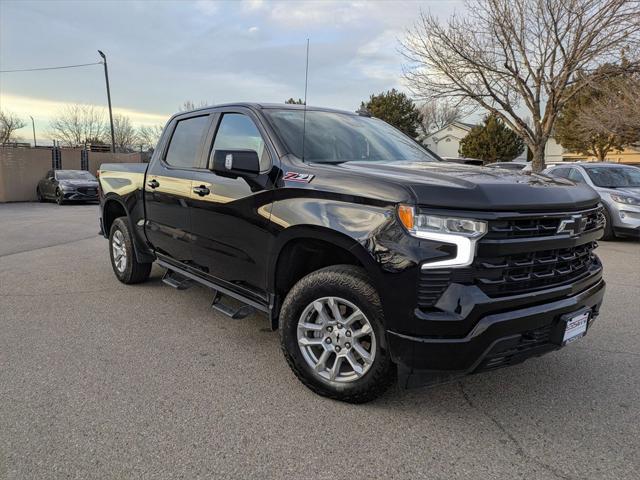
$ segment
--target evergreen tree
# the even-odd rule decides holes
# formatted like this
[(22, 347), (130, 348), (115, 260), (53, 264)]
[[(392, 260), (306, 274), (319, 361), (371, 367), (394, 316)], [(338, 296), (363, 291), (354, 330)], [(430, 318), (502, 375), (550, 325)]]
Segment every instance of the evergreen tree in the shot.
[(493, 114), (485, 116), (483, 124), (472, 128), (468, 135), (461, 140), (460, 145), (459, 152), (463, 157), (476, 158), (483, 160), (484, 164), (502, 161), (510, 161), (520, 155), (524, 150), (524, 142), (518, 135), (505, 125), (503, 121)]
[(360, 109), (368, 111), (373, 116), (386, 122), (400, 130), (412, 138), (416, 138), (418, 134), (418, 129), (421, 119), (421, 115), (411, 99), (405, 94), (394, 89), (377, 95), (371, 95), (368, 102), (362, 102)]

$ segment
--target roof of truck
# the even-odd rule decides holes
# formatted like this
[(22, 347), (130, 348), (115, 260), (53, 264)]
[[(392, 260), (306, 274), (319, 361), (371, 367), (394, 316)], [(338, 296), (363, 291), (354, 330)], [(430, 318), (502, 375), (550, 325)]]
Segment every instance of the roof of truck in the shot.
[[(229, 103), (212, 105), (180, 113), (188, 113), (208, 110), (213, 108), (228, 107), (244, 107), (259, 110), (275, 109), (284, 110), (304, 110), (306, 106), (298, 104), (270, 103), (242, 102), (238, 102), (236, 103)], [(322, 107), (308, 106), (306, 108), (307, 111), (322, 111), (352, 115), (358, 115), (357, 112)]]

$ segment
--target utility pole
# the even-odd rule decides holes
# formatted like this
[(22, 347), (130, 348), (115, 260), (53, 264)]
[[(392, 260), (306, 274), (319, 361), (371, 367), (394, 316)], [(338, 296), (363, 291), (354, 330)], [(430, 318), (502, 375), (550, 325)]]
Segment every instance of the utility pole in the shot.
[(105, 75), (108, 103), (110, 123), (111, 137), (111, 149), (112, 153), (115, 153), (115, 144), (114, 125), (113, 121), (109, 82), (108, 71), (106, 56), (102, 51), (98, 50), (99, 55), (102, 56)]
[(36, 138), (35, 128), (35, 124), (33, 116), (30, 115), (30, 117), (32, 121), (33, 134), (34, 148), (37, 147)]

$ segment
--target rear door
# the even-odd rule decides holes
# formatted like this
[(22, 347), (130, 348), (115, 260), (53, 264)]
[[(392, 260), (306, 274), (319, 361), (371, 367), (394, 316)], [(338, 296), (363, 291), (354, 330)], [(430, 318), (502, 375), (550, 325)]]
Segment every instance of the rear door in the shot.
[(276, 157), (275, 152), (258, 117), (250, 109), (238, 108), (219, 109), (219, 115), (207, 141), (206, 153), (209, 167), (213, 167), (213, 159), (216, 149), (229, 150), (255, 150), (260, 160), (261, 174), (256, 178), (231, 178), (220, 176), (211, 171), (199, 173), (193, 183), (194, 189), (205, 187), (211, 192), (203, 196), (192, 193), (192, 227), (194, 238), (194, 263), (216, 281), (230, 282), (225, 286), (259, 298), (266, 298), (265, 288), (268, 247), (272, 237), (268, 230), (270, 211), (274, 188), (270, 175)]
[(206, 159), (203, 155), (203, 145), (211, 126), (212, 114), (199, 112), (177, 117), (168, 127), (171, 131), (169, 140), (160, 147), (162, 151), (150, 164), (145, 181), (146, 234), (157, 253), (174, 260), (189, 263), (193, 260), (190, 211), (189, 206), (193, 178), (204, 169)]

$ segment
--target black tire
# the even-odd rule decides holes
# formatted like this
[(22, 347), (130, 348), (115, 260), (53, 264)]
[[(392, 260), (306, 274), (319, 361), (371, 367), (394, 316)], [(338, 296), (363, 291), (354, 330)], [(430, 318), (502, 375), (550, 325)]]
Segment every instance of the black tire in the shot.
[[(337, 265), (324, 268), (309, 274), (296, 283), (285, 298), (279, 317), (281, 337), (281, 348), (289, 365), (300, 381), (317, 394), (349, 403), (362, 403), (370, 401), (378, 397), (394, 383), (397, 377), (397, 368), (392, 362), (386, 346), (384, 320), (380, 299), (364, 270), (351, 265)], [(357, 306), (366, 316), (376, 336), (375, 358), (369, 368), (361, 378), (348, 382), (338, 382), (323, 378), (314, 371), (305, 359), (299, 346), (297, 334), (298, 322), (306, 307), (319, 298), (332, 296), (339, 297)]]
[(603, 210), (605, 220), (604, 233), (601, 239), (607, 241), (613, 240), (616, 238), (613, 230), (613, 226), (611, 220), (611, 216), (606, 206)]
[(36, 190), (37, 198), (38, 202), (43, 203), (45, 202), (45, 200), (41, 192), (39, 187), (38, 186)]
[[(126, 217), (119, 217), (113, 223), (110, 230), (109, 239), (109, 248), (111, 263), (114, 272), (119, 281), (126, 284), (134, 284), (143, 282), (148, 279), (152, 267), (152, 263), (141, 263), (137, 261), (133, 245), (133, 241)], [(121, 242), (126, 253), (126, 260), (125, 265), (122, 271), (116, 266), (113, 244), (114, 240), (114, 235), (120, 235), (117, 232), (121, 233), (122, 238)]]
[(63, 205), (64, 203), (64, 196), (61, 190), (57, 189), (55, 195), (56, 203), (59, 205)]

